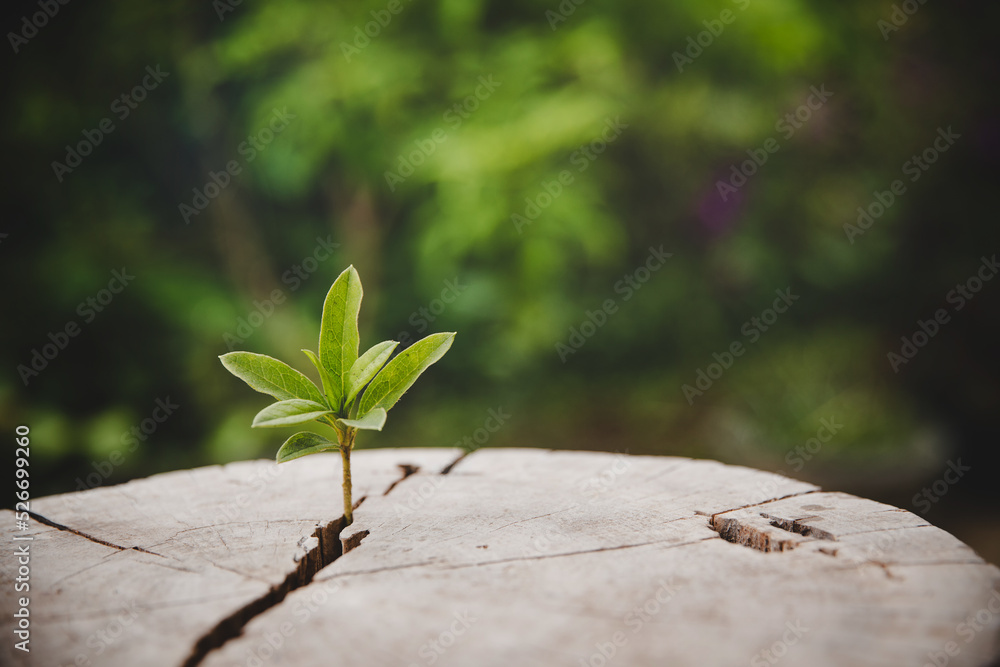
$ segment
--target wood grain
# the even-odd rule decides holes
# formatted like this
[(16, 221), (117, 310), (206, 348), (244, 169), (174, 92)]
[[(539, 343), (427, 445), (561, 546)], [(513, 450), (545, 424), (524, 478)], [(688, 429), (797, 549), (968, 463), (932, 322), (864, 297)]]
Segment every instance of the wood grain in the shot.
[[(30, 655), (13, 649), (11, 640), (2, 642), (2, 664), (59, 665), (182, 665), (192, 656), (196, 645), (223, 621), (271, 602), (286, 588), (297, 585), (340, 552), (337, 521), (342, 515), (339, 454), (322, 454), (278, 466), (270, 461), (251, 461), (170, 473), (115, 486), (33, 500), (31, 510), (41, 521), (32, 521), (30, 609), (33, 629)], [(400, 465), (441, 470), (460, 454), (451, 448), (357, 451), (353, 465), (356, 499), (383, 493), (404, 476)], [(14, 609), (13, 579), (16, 566), (13, 551), (13, 514), (6, 510), (0, 569), (4, 583), (0, 591), (4, 609)], [(3, 615), (3, 637), (13, 637), (10, 614)], [(319, 537), (327, 538), (323, 555)]]
[[(710, 461), (596, 453), (488, 449), (460, 458), (457, 450), (376, 450), (355, 452), (356, 497), (365, 497), (336, 546), (339, 465), (335, 457), (312, 457), (278, 467), (264, 461), (172, 473), (120, 486), (39, 500), (34, 509), (50, 521), (88, 534), (90, 538), (50, 526), (36, 526), (32, 570), (33, 654), (24, 664), (72, 664), (79, 654), (101, 665), (445, 665), (631, 665), (809, 665), (988, 665), (1000, 655), (1000, 572), (952, 536), (907, 511), (764, 472)], [(232, 517), (218, 507), (241, 493), (256, 494)], [(119, 623), (122, 634), (102, 648), (95, 634)], [(286, 471), (264, 485), (249, 478), (282, 468)]]

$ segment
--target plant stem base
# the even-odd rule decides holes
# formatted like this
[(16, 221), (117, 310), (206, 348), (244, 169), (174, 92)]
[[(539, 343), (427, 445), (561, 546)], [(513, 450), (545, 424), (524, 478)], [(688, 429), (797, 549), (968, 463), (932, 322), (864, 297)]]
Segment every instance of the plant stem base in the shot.
[(340, 445), (340, 449), (343, 466), (343, 488), (344, 514), (346, 525), (350, 525), (353, 521), (352, 489), (352, 485), (350, 461), (351, 443)]

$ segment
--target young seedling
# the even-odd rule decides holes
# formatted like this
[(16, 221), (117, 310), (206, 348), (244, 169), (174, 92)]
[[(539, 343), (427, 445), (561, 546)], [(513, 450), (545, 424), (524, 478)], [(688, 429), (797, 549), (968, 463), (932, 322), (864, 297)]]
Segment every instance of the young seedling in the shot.
[(257, 391), (274, 397), (278, 401), (261, 410), (253, 420), (252, 427), (271, 427), (290, 426), (315, 420), (332, 427), (337, 435), (337, 444), (313, 432), (299, 432), (287, 439), (277, 452), (276, 461), (281, 463), (312, 454), (339, 449), (342, 457), (344, 514), (347, 524), (353, 523), (350, 455), (359, 430), (382, 430), (388, 412), (425, 370), (443, 356), (452, 345), (455, 333), (434, 333), (422, 339), (389, 360), (399, 342), (387, 341), (377, 344), (359, 357), (358, 317), (363, 293), (358, 272), (350, 265), (334, 282), (324, 302), (319, 341), (318, 355), (309, 350), (302, 350), (315, 366), (321, 379), (322, 391), (303, 374), (284, 363), (267, 355), (238, 351), (219, 356), (223, 365), (232, 373)]

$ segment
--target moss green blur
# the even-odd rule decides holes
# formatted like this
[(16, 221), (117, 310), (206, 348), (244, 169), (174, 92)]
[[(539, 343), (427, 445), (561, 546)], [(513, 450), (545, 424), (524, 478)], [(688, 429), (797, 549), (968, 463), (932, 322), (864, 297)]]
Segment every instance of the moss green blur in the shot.
[[(265, 401), (244, 389), (214, 360), (233, 348), (296, 360), (313, 342), (322, 295), (344, 267), (355, 264), (367, 281), (362, 338), (460, 330), (463, 338), (381, 435), (380, 446), (473, 444), (491, 408), (512, 415), (485, 445), (599, 449), (712, 457), (792, 473), (784, 458), (832, 416), (845, 426), (821, 453), (823, 468), (917, 470), (949, 443), (955, 421), (988, 422), (997, 384), (963, 382), (940, 339), (895, 374), (885, 354), (940, 304), (953, 283), (973, 273), (997, 227), (978, 194), (992, 186), (978, 164), (990, 158), (978, 137), (989, 65), (976, 53), (939, 48), (978, 28), (948, 23), (948, 8), (929, 3), (885, 41), (876, 23), (892, 11), (888, 2), (586, 0), (552, 29), (546, 12), (559, 12), (559, 0), (404, 2), (385, 27), (376, 23), (389, 2), (244, 2), (219, 17), (211, 2), (99, 2), (67, 7), (11, 64), (12, 94), (4, 111), (8, 147), (22, 157), (8, 179), (11, 220), (0, 248), (12, 313), (1, 334), (4, 367), (12, 371), (71, 319), (83, 330), (26, 388), (15, 371), (0, 378), (0, 426), (28, 422), (35, 432), (33, 468), (48, 490), (69, 490), (113, 451), (129, 449), (129, 429), (151, 416), (155, 399), (168, 397), (181, 407), (131, 450), (107, 481), (176, 468), (270, 455), (280, 441), (244, 426)], [(850, 243), (842, 227), (897, 177), (903, 163), (949, 125), (964, 137), (862, 236)], [(116, 128), (59, 184), (50, 166), (105, 116)], [(773, 136), (781, 147), (724, 202), (715, 184)], [(681, 390), (736, 340), (747, 349), (691, 406)], [(137, 278), (88, 324), (76, 309), (123, 266)], [(801, 298), (752, 344), (740, 329), (788, 287)], [(170, 75), (122, 120), (108, 106), (158, 64)], [(563, 362), (557, 349), (608, 298), (618, 311)], [(180, 211), (233, 159), (242, 171), (188, 223)], [(614, 287), (661, 246), (673, 256), (627, 299)], [(834, 94), (787, 140), (775, 125), (806, 102), (814, 85)], [(679, 72), (676, 57), (725, 9), (736, 18)], [(268, 127), (276, 109), (292, 119), (250, 161), (240, 144)], [(579, 151), (615, 123), (621, 130), (591, 159)], [(957, 315), (946, 335), (985, 345)], [(450, 282), (460, 287), (438, 314), (436, 302)], [(942, 219), (960, 220), (965, 233), (941, 233)], [(541, 207), (563, 171), (573, 178)], [(949, 398), (926, 408), (939, 386), (950, 386)], [(515, 222), (532, 205), (541, 210), (527, 225)]]

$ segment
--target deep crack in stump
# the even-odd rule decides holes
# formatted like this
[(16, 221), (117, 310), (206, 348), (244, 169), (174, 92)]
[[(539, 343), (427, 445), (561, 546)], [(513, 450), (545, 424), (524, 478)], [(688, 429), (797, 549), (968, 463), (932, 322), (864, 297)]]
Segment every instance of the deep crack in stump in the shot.
[(222, 620), (196, 643), (191, 654), (183, 664), (183, 667), (197, 667), (211, 651), (220, 647), (230, 640), (241, 635), (245, 626), (254, 618), (282, 602), (289, 593), (310, 583), (317, 572), (340, 557), (343, 553), (340, 536), (347, 523), (343, 516), (334, 521), (317, 527), (313, 535), (317, 540), (317, 545), (307, 551), (298, 562), (298, 567), (288, 575), (280, 585), (272, 588), (268, 593), (246, 605)]

